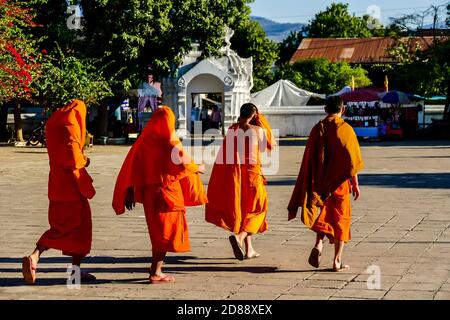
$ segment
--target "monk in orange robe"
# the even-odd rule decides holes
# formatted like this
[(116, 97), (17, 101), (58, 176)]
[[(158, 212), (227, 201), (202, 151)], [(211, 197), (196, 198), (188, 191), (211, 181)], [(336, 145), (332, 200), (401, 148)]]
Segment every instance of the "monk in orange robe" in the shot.
[(123, 214), (126, 208), (131, 211), (137, 202), (143, 204), (152, 247), (152, 262), (149, 281), (154, 284), (175, 282), (175, 278), (162, 272), (163, 262), (167, 252), (186, 252), (190, 249), (185, 206), (193, 206), (205, 204), (207, 200), (199, 174), (201, 170), (184, 151), (180, 141), (175, 132), (175, 117), (173, 111), (166, 105), (156, 110), (140, 136), (130, 150), (122, 166), (116, 182), (112, 205), (117, 215)]
[[(268, 204), (267, 193), (265, 187), (266, 181), (261, 171), (261, 153), (272, 149), (275, 144), (270, 127), (263, 115), (258, 113), (257, 107), (250, 103), (241, 106), (239, 122), (232, 125), (229, 129), (216, 159), (208, 186), (208, 202), (206, 206), (205, 217), (206, 221), (234, 233), (229, 238), (235, 257), (240, 260), (255, 258), (261, 255), (252, 247), (252, 235), (266, 231), (268, 227), (266, 219)], [(244, 241), (246, 246), (245, 253), (243, 247)]]
[(360, 193), (357, 173), (362, 170), (364, 166), (357, 138), (352, 127), (342, 119), (345, 109), (342, 99), (338, 96), (334, 96), (327, 99), (325, 109), (327, 117), (314, 126), (309, 137), (305, 150), (298, 178), (288, 208), (290, 220), (295, 218), (299, 207), (302, 208), (301, 220), (307, 226), (317, 233), (315, 246), (312, 250), (308, 262), (315, 267), (319, 267), (323, 246), (323, 240), (326, 235), (335, 246), (335, 251), (332, 270), (337, 271), (350, 267), (342, 262), (342, 255), (345, 243), (351, 239), (350, 229), (351, 215), (350, 194), (353, 194), (355, 200), (359, 199)]
[[(28, 284), (34, 284), (36, 279), (36, 270), (40, 255), (50, 248), (62, 251), (64, 255), (72, 256), (73, 265), (79, 267), (82, 259), (90, 252), (92, 240), (92, 231), (91, 212), (88, 200), (94, 197), (95, 190), (92, 184), (93, 180), (86, 171), (91, 161), (83, 153), (85, 144), (86, 132), (86, 115), (87, 111), (85, 103), (80, 100), (73, 100), (72, 102), (60, 108), (51, 116), (46, 125), (46, 138), (50, 167), (48, 186), (49, 210), (49, 219), (50, 229), (43, 234), (37, 243), (37, 247), (31, 255), (23, 258), (23, 276)], [(96, 280), (93, 275), (86, 273), (81, 273), (81, 281), (87, 281)]]

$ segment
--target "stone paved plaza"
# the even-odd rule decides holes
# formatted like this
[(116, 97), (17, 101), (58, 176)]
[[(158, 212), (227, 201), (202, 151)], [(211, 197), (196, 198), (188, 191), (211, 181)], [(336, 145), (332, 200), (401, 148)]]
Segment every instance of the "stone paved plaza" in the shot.
[[(268, 220), (270, 230), (255, 238), (256, 249), (262, 254), (260, 258), (241, 262), (234, 259), (225, 231), (204, 222), (204, 207), (189, 208), (187, 213), (192, 252), (168, 255), (165, 271), (176, 276), (177, 283), (169, 285), (149, 285), (146, 269), (150, 262), (151, 247), (141, 204), (134, 211), (119, 217), (115, 215), (111, 207), (112, 192), (118, 171), (129, 146), (97, 146), (87, 151), (92, 160), (90, 169), (98, 194), (91, 202), (93, 217), (93, 249), (84, 266), (98, 278), (95, 283), (82, 285), (81, 289), (68, 289), (66, 282), (70, 259), (55, 251), (45, 252), (38, 269), (38, 279), (35, 286), (25, 286), (21, 273), (21, 257), (31, 252), (37, 239), (47, 228), (47, 191), (48, 159), (45, 149), (0, 147), (0, 299), (269, 299), (450, 299), (450, 141), (438, 141), (362, 143), (362, 153), (367, 166), (360, 177), (362, 197), (353, 204), (352, 239), (345, 251), (345, 261), (351, 268), (339, 273), (331, 273), (333, 246), (326, 244), (321, 269), (311, 268), (306, 261), (316, 235), (303, 226), (299, 219), (288, 222), (286, 209), (295, 181), (304, 147), (304, 140), (283, 140), (280, 149), (280, 169), (277, 175), (268, 176), (269, 209)], [(381, 274), (381, 282), (377, 289), (369, 289), (368, 281), (369, 271), (379, 269)], [(211, 169), (209, 165), (203, 179), (206, 185)]]

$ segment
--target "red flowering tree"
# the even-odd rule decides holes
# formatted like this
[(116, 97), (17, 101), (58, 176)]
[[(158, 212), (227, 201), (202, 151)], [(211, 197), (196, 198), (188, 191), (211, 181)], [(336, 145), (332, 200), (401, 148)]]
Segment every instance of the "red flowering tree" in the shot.
[(25, 99), (31, 99), (33, 93), (30, 85), (39, 75), (40, 64), (38, 62), (40, 55), (37, 50), (37, 46), (31, 35), (30, 29), (37, 26), (33, 21), (33, 14), (30, 9), (25, 8), (20, 5), (18, 1), (4, 0), (0, 0), (0, 104), (11, 101), (15, 101), (15, 120), (17, 140), (23, 140), (21, 128), (20, 113), (20, 100)]

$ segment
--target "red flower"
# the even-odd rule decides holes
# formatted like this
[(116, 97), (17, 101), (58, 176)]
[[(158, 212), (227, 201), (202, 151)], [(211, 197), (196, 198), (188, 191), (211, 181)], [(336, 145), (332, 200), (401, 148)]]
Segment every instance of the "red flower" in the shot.
[(43, 49), (42, 52), (42, 54), (46, 55), (47, 54), (47, 50), (45, 49)]

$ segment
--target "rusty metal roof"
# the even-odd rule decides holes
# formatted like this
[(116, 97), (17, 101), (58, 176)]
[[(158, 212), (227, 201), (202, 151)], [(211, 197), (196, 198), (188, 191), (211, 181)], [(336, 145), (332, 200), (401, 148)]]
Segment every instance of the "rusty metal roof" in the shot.
[[(292, 57), (289, 63), (295, 63), (296, 61), (317, 58), (324, 58), (334, 62), (339, 62), (344, 61), (350, 63), (359, 63), (363, 64), (372, 63), (391, 63), (395, 61), (388, 55), (386, 50), (391, 47), (396, 43), (395, 39), (388, 37), (373, 37), (371, 38), (307, 38), (302, 41), (299, 47)], [(406, 37), (399, 39), (403, 42), (408, 44), (409, 48), (414, 49), (418, 43), (423, 51), (427, 49), (433, 44), (433, 37)]]

